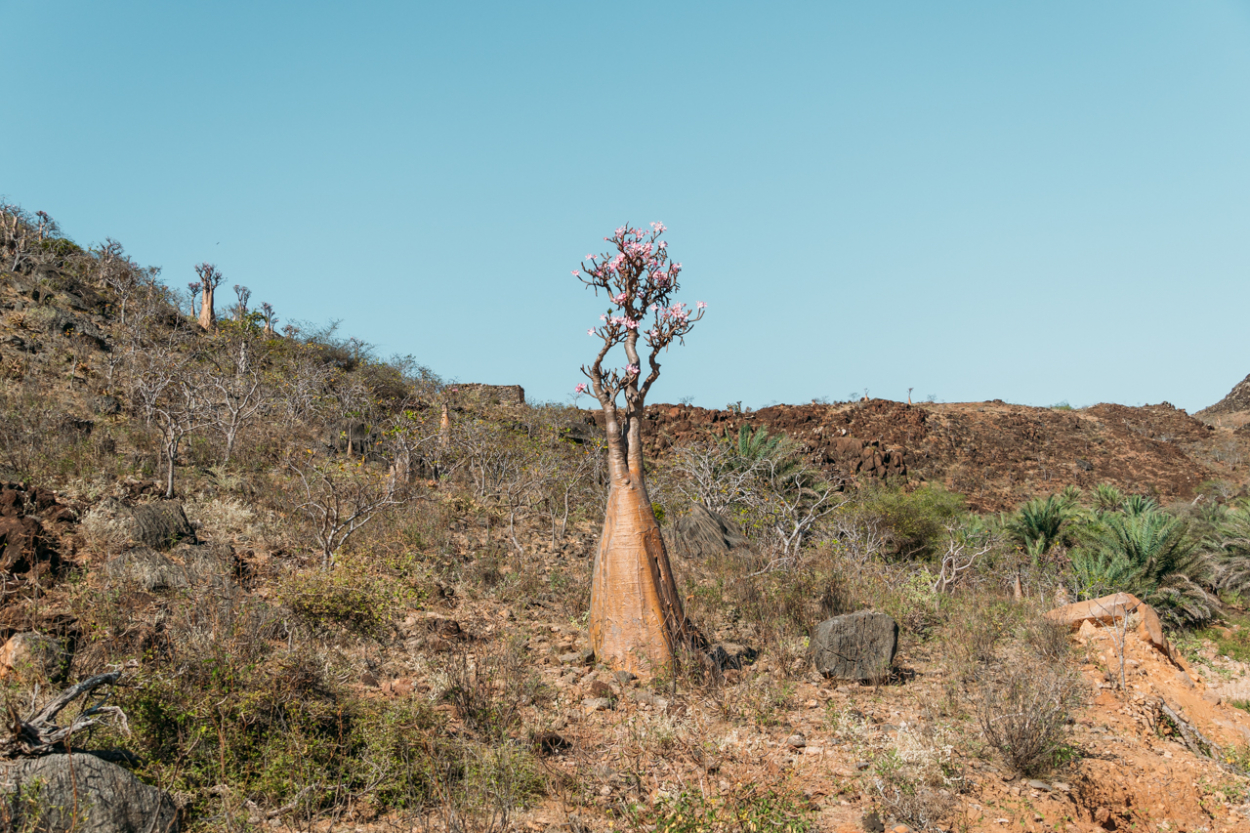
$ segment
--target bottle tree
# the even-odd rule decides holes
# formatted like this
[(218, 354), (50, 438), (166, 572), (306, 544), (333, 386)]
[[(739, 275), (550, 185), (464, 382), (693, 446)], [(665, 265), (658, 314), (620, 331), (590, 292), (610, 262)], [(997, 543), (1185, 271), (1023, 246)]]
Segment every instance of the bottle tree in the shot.
[[(660, 375), (659, 354), (688, 335), (707, 307), (700, 301), (694, 310), (674, 299), (682, 266), (670, 259), (662, 223), (652, 223), (650, 231), (624, 226), (605, 239), (612, 247), (605, 255), (589, 256), (573, 274), (598, 294), (602, 289), (612, 303), (598, 326), (587, 331), (603, 342), (592, 364), (581, 367), (590, 382), (577, 384), (577, 393), (593, 393), (602, 410), (608, 448), (610, 487), (604, 523), (594, 565), (589, 625), (591, 644), (599, 660), (616, 668), (649, 674), (672, 665), (676, 646), (700, 639), (686, 618), (645, 482), (641, 427), (646, 396)], [(623, 348), (626, 365), (622, 368), (604, 366), (616, 347)]]

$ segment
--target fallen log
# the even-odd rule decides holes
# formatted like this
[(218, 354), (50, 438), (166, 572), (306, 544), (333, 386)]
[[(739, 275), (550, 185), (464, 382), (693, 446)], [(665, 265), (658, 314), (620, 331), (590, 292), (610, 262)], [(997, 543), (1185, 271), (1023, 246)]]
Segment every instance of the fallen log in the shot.
[(36, 756), (66, 751), (66, 741), (76, 733), (96, 725), (110, 716), (117, 722), (125, 733), (130, 734), (126, 718), (120, 707), (108, 705), (108, 696), (95, 705), (85, 709), (66, 726), (57, 725), (56, 717), (76, 699), (89, 695), (101, 686), (114, 685), (123, 676), (120, 670), (90, 677), (65, 690), (32, 716), (22, 719), (13, 706), (9, 705), (8, 732), (0, 741), (0, 757), (12, 758)]

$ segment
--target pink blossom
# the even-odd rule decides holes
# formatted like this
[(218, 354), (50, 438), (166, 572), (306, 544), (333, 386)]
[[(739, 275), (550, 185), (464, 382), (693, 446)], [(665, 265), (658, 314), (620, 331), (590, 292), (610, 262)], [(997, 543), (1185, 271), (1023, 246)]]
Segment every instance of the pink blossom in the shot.
[(622, 292), (613, 298), (613, 301), (618, 304), (624, 303), (628, 298), (626, 293)]
[(576, 394), (583, 394), (588, 393), (590, 389), (588, 384), (583, 382), (576, 385), (574, 390)]
[(596, 334), (596, 332), (594, 328), (590, 328), (586, 331), (588, 335), (592, 336)]
[(627, 375), (638, 375), (641, 369), (636, 365), (631, 364), (626, 366), (626, 371)]
[(696, 307), (700, 310), (705, 310), (708, 305), (702, 301), (698, 301)]
[(580, 277), (580, 272), (577, 270), (572, 270), (571, 274), (576, 277)]

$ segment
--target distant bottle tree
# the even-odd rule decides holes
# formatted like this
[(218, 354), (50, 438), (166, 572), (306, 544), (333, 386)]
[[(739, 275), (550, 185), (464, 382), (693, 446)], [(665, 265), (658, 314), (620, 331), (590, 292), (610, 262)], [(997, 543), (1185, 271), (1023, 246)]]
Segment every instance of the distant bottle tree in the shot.
[[(593, 362), (581, 369), (590, 382), (577, 385), (577, 393), (592, 393), (599, 402), (607, 435), (610, 488), (603, 529), (594, 565), (589, 627), (592, 646), (599, 660), (617, 668), (649, 674), (672, 665), (676, 647), (698, 637), (686, 618), (645, 482), (641, 427), (646, 396), (660, 375), (659, 354), (684, 337), (703, 316), (706, 304), (699, 302), (694, 310), (674, 299), (682, 266), (670, 259), (662, 223), (652, 223), (650, 231), (622, 226), (605, 239), (612, 247), (605, 255), (589, 256), (572, 274), (597, 293), (604, 291), (611, 303), (599, 326), (587, 331), (603, 342)], [(611, 352), (622, 347), (626, 364), (621, 369), (605, 366)]]
[(199, 280), (199, 287), (202, 292), (202, 296), (198, 319), (198, 323), (205, 330), (212, 330), (216, 324), (216, 319), (214, 305), (214, 292), (223, 280), (223, 275), (214, 265), (207, 263), (201, 263), (195, 267)]

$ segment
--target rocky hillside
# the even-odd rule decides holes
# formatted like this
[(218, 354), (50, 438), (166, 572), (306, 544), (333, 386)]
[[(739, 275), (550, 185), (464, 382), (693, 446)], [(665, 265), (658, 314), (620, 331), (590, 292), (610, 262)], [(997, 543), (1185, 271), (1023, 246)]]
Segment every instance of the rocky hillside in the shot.
[(1247, 440), (1190, 416), (1167, 403), (1142, 407), (1103, 404), (1081, 409), (1036, 408), (995, 401), (979, 403), (908, 404), (878, 399), (837, 405), (779, 405), (745, 413), (677, 405), (651, 405), (645, 430), (652, 449), (659, 454), (676, 443), (735, 434), (741, 424), (762, 427), (798, 440), (829, 475), (852, 484), (869, 480), (916, 483), (937, 482), (965, 495), (977, 511), (1011, 510), (1027, 499), (1059, 491), (1069, 484), (1084, 488), (1111, 482), (1126, 492), (1156, 495), (1161, 501), (1192, 499), (1203, 482), (1220, 479), (1244, 488)]
[[(588, 645), (586, 609), (604, 498), (600, 448), (583, 411), (527, 404), (519, 386), (448, 385), (415, 362), (381, 362), (362, 344), (327, 331), (278, 333), (245, 308), (202, 328), (166, 287), (111, 246), (88, 252), (60, 237), (1, 245), (0, 327), (0, 692), (10, 710), (0, 760), (0, 828), (68, 830), (88, 769), (189, 831), (290, 830), (625, 831), (1039, 831), (1250, 830), (1250, 626), (1235, 579), (1244, 569), (1244, 436), (1167, 406), (1039, 410), (1000, 402), (908, 405), (878, 400), (838, 405), (778, 406), (746, 413), (661, 404), (650, 408), (645, 435), (654, 459), (749, 424), (791, 436), (844, 492), (798, 547), (777, 558), (773, 494), (740, 511), (742, 544), (715, 555), (673, 559), (686, 611), (708, 643), (646, 680), (598, 664)], [(1144, 609), (1062, 625), (1045, 614), (1093, 583), (1075, 574), (1073, 522), (1134, 524), (1112, 489), (1073, 498), (1047, 546), (1020, 539), (1022, 524), (991, 524), (928, 483), (963, 493), (975, 511), (1009, 510), (1032, 496), (1107, 483), (1166, 502), (1203, 496), (1205, 530), (1222, 535), (1217, 570), (1163, 578), (1169, 592), (1206, 605), (1164, 642), (1137, 626)], [(50, 714), (55, 692), (106, 676), (113, 692), (98, 725), (30, 752), (83, 714)], [(854, 616), (886, 622), (852, 675), (819, 665)], [(681, 474), (658, 464), (650, 477), (669, 514), (689, 508)], [(14, 781), (26, 770), (48, 771), (55, 804)], [(1147, 500), (1133, 504), (1153, 523), (1186, 524)], [(347, 538), (329, 517), (365, 518)]]

